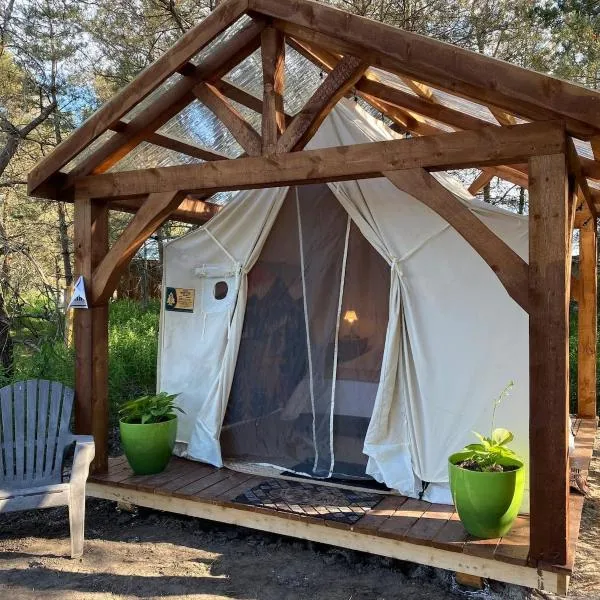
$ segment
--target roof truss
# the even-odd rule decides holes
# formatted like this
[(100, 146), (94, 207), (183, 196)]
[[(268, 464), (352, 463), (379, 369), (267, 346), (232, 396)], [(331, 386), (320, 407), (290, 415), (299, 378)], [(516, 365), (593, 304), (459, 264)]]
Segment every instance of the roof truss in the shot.
[[(276, 154), (302, 149), (340, 97), (354, 92), (390, 118), (399, 129), (415, 136), (429, 136), (450, 130), (457, 131), (512, 125), (523, 119), (533, 121), (562, 120), (569, 135), (590, 141), (595, 159), (580, 156), (571, 149), (569, 165), (578, 185), (581, 211), (594, 217), (600, 203), (600, 190), (588, 180), (600, 180), (600, 95), (590, 90), (338, 10), (309, 0), (227, 0), (96, 113), (29, 173), (29, 193), (50, 198), (70, 198), (74, 184), (84, 177), (105, 173), (130, 151), (144, 141), (206, 161), (227, 160), (221, 153), (158, 132), (161, 126), (195, 100), (200, 100), (222, 121), (249, 156)], [(284, 114), (283, 107), (285, 41), (329, 75), (303, 109), (295, 116)], [(264, 91), (262, 100), (221, 78), (259, 47), (262, 52)], [(495, 175), (518, 185), (527, 185), (527, 164), (497, 164), (486, 167), (471, 187), (472, 192)], [(442, 102), (438, 89), (488, 107), (495, 123)], [(248, 22), (197, 66), (192, 58), (246, 13)], [(181, 77), (131, 119), (124, 122), (123, 117), (175, 73)], [(116, 133), (90, 153), (66, 175), (61, 169), (108, 129)], [(262, 132), (257, 132), (231, 104), (231, 100), (262, 114)], [(400, 77), (408, 89), (390, 85), (372, 67), (378, 67)], [(113, 207), (124, 206), (117, 200), (112, 201)], [(186, 198), (187, 209), (193, 200)]]

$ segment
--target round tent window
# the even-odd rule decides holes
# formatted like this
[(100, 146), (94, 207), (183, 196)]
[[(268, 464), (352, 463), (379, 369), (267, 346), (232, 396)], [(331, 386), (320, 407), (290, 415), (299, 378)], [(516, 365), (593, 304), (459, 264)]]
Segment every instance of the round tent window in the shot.
[(227, 282), (223, 281), (218, 281), (214, 287), (213, 293), (216, 300), (222, 300), (226, 298), (228, 291), (228, 286)]

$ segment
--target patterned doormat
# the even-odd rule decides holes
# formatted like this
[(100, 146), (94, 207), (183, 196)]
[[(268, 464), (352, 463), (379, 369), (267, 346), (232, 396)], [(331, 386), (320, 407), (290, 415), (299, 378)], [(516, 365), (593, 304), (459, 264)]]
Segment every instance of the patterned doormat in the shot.
[(383, 495), (353, 490), (349, 490), (300, 482), (275, 479), (269, 479), (236, 497), (233, 502), (254, 506), (272, 509), (278, 511), (306, 515), (317, 518), (339, 522), (351, 525), (355, 523), (377, 504), (381, 499)]

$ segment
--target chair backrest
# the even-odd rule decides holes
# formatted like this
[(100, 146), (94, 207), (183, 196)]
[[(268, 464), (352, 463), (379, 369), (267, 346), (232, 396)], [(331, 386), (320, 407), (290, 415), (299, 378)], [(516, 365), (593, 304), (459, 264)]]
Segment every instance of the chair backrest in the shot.
[(65, 448), (71, 437), (69, 428), (74, 396), (73, 390), (59, 383), (45, 380), (31, 380), (18, 382), (0, 389), (0, 488), (25, 488), (45, 484), (60, 482), (63, 456)]

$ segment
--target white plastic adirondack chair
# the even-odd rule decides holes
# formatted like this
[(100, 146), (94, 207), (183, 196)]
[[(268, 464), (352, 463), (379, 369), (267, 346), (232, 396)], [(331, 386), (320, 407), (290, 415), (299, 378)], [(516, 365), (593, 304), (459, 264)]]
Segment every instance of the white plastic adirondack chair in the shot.
[[(18, 382), (0, 389), (0, 512), (8, 512), (67, 505), (69, 509), (71, 544), (71, 557), (76, 558), (83, 554), (85, 503), (85, 486), (89, 471), (89, 466), (94, 456), (94, 442), (92, 436), (72, 435), (69, 430), (74, 394), (73, 390), (58, 383), (45, 380), (30, 380), (26, 382)], [(62, 472), (65, 449), (75, 442), (75, 449), (70, 479), (67, 483), (62, 481)]]

